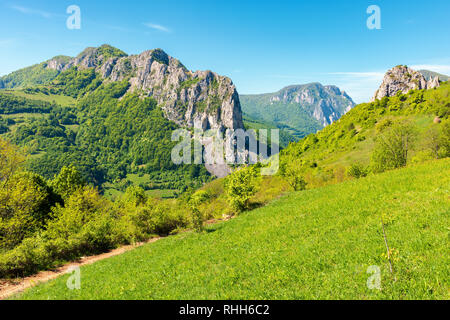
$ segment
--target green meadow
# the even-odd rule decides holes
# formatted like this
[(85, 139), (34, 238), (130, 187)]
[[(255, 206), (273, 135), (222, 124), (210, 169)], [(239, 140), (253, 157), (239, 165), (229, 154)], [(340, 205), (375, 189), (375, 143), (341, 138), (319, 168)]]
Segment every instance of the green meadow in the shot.
[[(30, 289), (14, 298), (19, 299), (449, 299), (450, 207), (450, 159), (444, 159), (409, 166), (405, 168), (342, 183), (289, 194), (272, 202), (268, 206), (244, 213), (229, 221), (209, 226), (204, 233), (186, 232), (160, 240), (112, 258), (81, 268), (81, 290), (69, 290), (66, 285), (69, 275)], [(381, 289), (368, 289), (367, 282), (373, 274), (368, 271), (370, 266), (377, 266), (381, 272)], [(394, 269), (390, 272), (383, 232), (382, 220), (390, 249), (390, 259)]]

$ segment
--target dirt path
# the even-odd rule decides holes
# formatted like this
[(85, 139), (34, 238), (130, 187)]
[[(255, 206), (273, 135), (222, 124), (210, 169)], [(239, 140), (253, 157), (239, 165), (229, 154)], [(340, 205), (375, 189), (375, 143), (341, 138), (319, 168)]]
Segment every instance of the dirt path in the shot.
[[(77, 261), (73, 262), (51, 271), (44, 271), (32, 276), (24, 278), (20, 278), (13, 280), (4, 280), (0, 279), (0, 300), (2, 300), (24, 291), (29, 288), (36, 286), (40, 284), (57, 278), (71, 271), (75, 267), (79, 267), (92, 264), (99, 261), (113, 257), (147, 244), (155, 242), (161, 239), (163, 237), (157, 237), (145, 242), (138, 243), (133, 245), (124, 246), (106, 253), (94, 256), (84, 257)], [(204, 223), (207, 225), (212, 225), (221, 222), (227, 221), (233, 218), (232, 216), (225, 216), (220, 219), (212, 219)]]
[(106, 253), (95, 256), (84, 257), (77, 261), (68, 264), (52, 271), (44, 271), (32, 276), (26, 278), (14, 280), (0, 280), (0, 301), (34, 286), (35, 286), (41, 283), (49, 281), (65, 274), (74, 268), (92, 264), (98, 261), (113, 257), (139, 247), (146, 244), (155, 242), (162, 238), (153, 238), (151, 240), (133, 245), (124, 246)]

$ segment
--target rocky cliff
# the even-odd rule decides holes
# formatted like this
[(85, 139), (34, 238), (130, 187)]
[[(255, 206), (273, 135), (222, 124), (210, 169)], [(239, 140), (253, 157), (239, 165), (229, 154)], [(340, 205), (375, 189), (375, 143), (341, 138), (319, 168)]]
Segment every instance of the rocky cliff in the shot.
[(307, 85), (287, 87), (271, 99), (274, 101), (283, 101), (283, 103), (294, 103), (303, 108), (324, 127), (338, 120), (344, 114), (352, 109), (355, 105), (352, 99), (347, 95), (345, 91), (341, 91), (338, 87), (330, 85), (323, 86), (319, 83), (315, 83)]
[(310, 133), (313, 133), (334, 122), (355, 106), (354, 102), (345, 92), (340, 90), (338, 87), (329, 85), (325, 86), (319, 83), (312, 83), (310, 84), (289, 86), (275, 93), (271, 93), (258, 95), (241, 95), (241, 100), (243, 111), (248, 116), (253, 119), (275, 123), (278, 127), (282, 128), (287, 125), (290, 131), (292, 131), (296, 137), (300, 138)]
[(231, 79), (209, 71), (199, 71), (193, 72), (189, 70), (178, 60), (168, 55), (162, 49), (149, 50), (137, 55), (128, 55), (117, 49), (107, 45), (96, 48), (88, 48), (75, 58), (67, 59), (57, 58), (47, 61), (46, 68), (60, 72), (64, 72), (72, 67), (76, 66), (80, 69), (93, 68), (105, 79), (109, 81), (121, 81), (127, 79), (131, 85), (129, 91), (155, 98), (164, 111), (166, 118), (173, 121), (182, 126), (195, 127), (205, 129), (232, 129), (243, 128), (242, 113), (238, 93)]
[(430, 89), (434, 88), (439, 87), (440, 83), (438, 77), (434, 77), (427, 81), (423, 74), (412, 69), (406, 66), (399, 65), (393, 68), (387, 72), (381, 85), (376, 92), (374, 97), (372, 101), (386, 97), (390, 97), (395, 95), (399, 92), (406, 93), (411, 90), (422, 89)]

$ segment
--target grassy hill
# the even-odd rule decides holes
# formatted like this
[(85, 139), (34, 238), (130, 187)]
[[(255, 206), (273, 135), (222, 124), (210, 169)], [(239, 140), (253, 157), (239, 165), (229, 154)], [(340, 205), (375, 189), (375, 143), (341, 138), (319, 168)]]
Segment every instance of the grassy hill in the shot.
[[(345, 177), (346, 170), (353, 164), (357, 163), (366, 166), (370, 166), (371, 158), (377, 137), (387, 128), (397, 121), (409, 122), (416, 133), (416, 138), (408, 156), (408, 162), (420, 161), (429, 156), (429, 138), (431, 133), (436, 130), (440, 130), (450, 115), (450, 83), (442, 83), (440, 88), (429, 90), (417, 90), (369, 103), (360, 104), (347, 113), (339, 120), (315, 134), (310, 135), (299, 142), (290, 144), (282, 153), (280, 159), (282, 171), (290, 167), (299, 168), (311, 188), (334, 182), (341, 182)], [(439, 124), (434, 122), (437, 115), (443, 121)]]
[[(56, 78), (59, 73), (59, 71), (53, 69), (47, 68), (48, 64), (48, 61), (42, 63), (31, 66), (11, 73), (0, 78), (0, 89), (4, 88), (8, 89), (15, 88), (24, 88), (37, 85), (46, 84)], [(55, 61), (65, 62), (69, 61), (70, 57), (64, 56), (59, 56), (51, 59)]]
[[(450, 159), (429, 162), (357, 180), (291, 194), (273, 202), (267, 206), (242, 215), (230, 221), (209, 227), (205, 234), (185, 233), (158, 241), (122, 255), (81, 268), (81, 290), (69, 291), (66, 286), (67, 276), (29, 290), (16, 298), (23, 299), (449, 299), (449, 211)], [(366, 284), (371, 274), (367, 273), (368, 267), (376, 265), (381, 269), (381, 290), (369, 290)], [(392, 252), (394, 274), (390, 275), (381, 223), (382, 216), (385, 223), (386, 233)]]

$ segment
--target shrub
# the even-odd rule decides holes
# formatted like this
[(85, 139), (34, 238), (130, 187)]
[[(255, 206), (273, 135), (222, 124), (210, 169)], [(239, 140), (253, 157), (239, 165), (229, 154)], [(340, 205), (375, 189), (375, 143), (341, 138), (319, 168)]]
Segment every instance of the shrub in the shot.
[(188, 226), (189, 224), (189, 216), (184, 209), (176, 206), (176, 201), (157, 201), (157, 203), (154, 207), (151, 212), (151, 220), (153, 224), (154, 228), (154, 234), (163, 235), (167, 235), (175, 233), (175, 232)]
[(416, 135), (413, 127), (408, 122), (398, 122), (393, 124), (377, 136), (375, 148), (372, 155), (372, 167), (374, 172), (382, 172), (388, 170), (406, 166), (409, 152), (412, 148)]
[(226, 179), (225, 184), (225, 189), (227, 196), (229, 202), (232, 208), (238, 212), (241, 212), (249, 208), (249, 201), (252, 196), (257, 192), (258, 182), (258, 173), (256, 167), (248, 167), (234, 172)]
[(23, 156), (18, 150), (18, 149), (6, 141), (5, 141), (0, 138), (0, 186), (5, 186), (10, 178), (11, 178), (22, 164), (24, 160)]
[(359, 163), (354, 163), (348, 168), (347, 172), (348, 176), (358, 179), (367, 176), (369, 172), (369, 168)]
[(205, 202), (210, 199), (210, 196), (207, 191), (203, 190), (199, 190), (191, 196), (189, 201), (188, 204), (191, 210), (192, 214), (192, 222), (195, 230), (199, 232), (204, 230), (204, 222), (206, 219), (204, 212), (201, 210), (200, 206)]
[(40, 175), (24, 172), (22, 173), (17, 173), (9, 179), (7, 184), (0, 188), (0, 248), (11, 249), (19, 244), (25, 238), (44, 228), (50, 218), (50, 213), (51, 207), (57, 202), (57, 198)]
[(440, 147), (438, 156), (439, 158), (443, 158), (450, 157), (450, 120), (446, 120), (441, 123), (441, 131), (439, 139), (439, 145)]
[(127, 188), (125, 193), (121, 201), (128, 203), (134, 206), (135, 207), (137, 207), (146, 203), (148, 199), (148, 198), (145, 193), (145, 190), (141, 187), (131, 186)]
[(301, 191), (306, 189), (307, 183), (303, 175), (304, 170), (305, 172), (305, 167), (317, 168), (317, 163), (315, 163), (310, 166), (297, 159), (293, 159), (284, 163), (280, 171), (283, 176), (292, 188), (296, 191)]
[(55, 191), (59, 194), (65, 199), (69, 197), (76, 191), (84, 187), (86, 184), (84, 180), (78, 170), (73, 165), (67, 166), (69, 167), (64, 166), (61, 170), (59, 174), (54, 179), (51, 184)]

